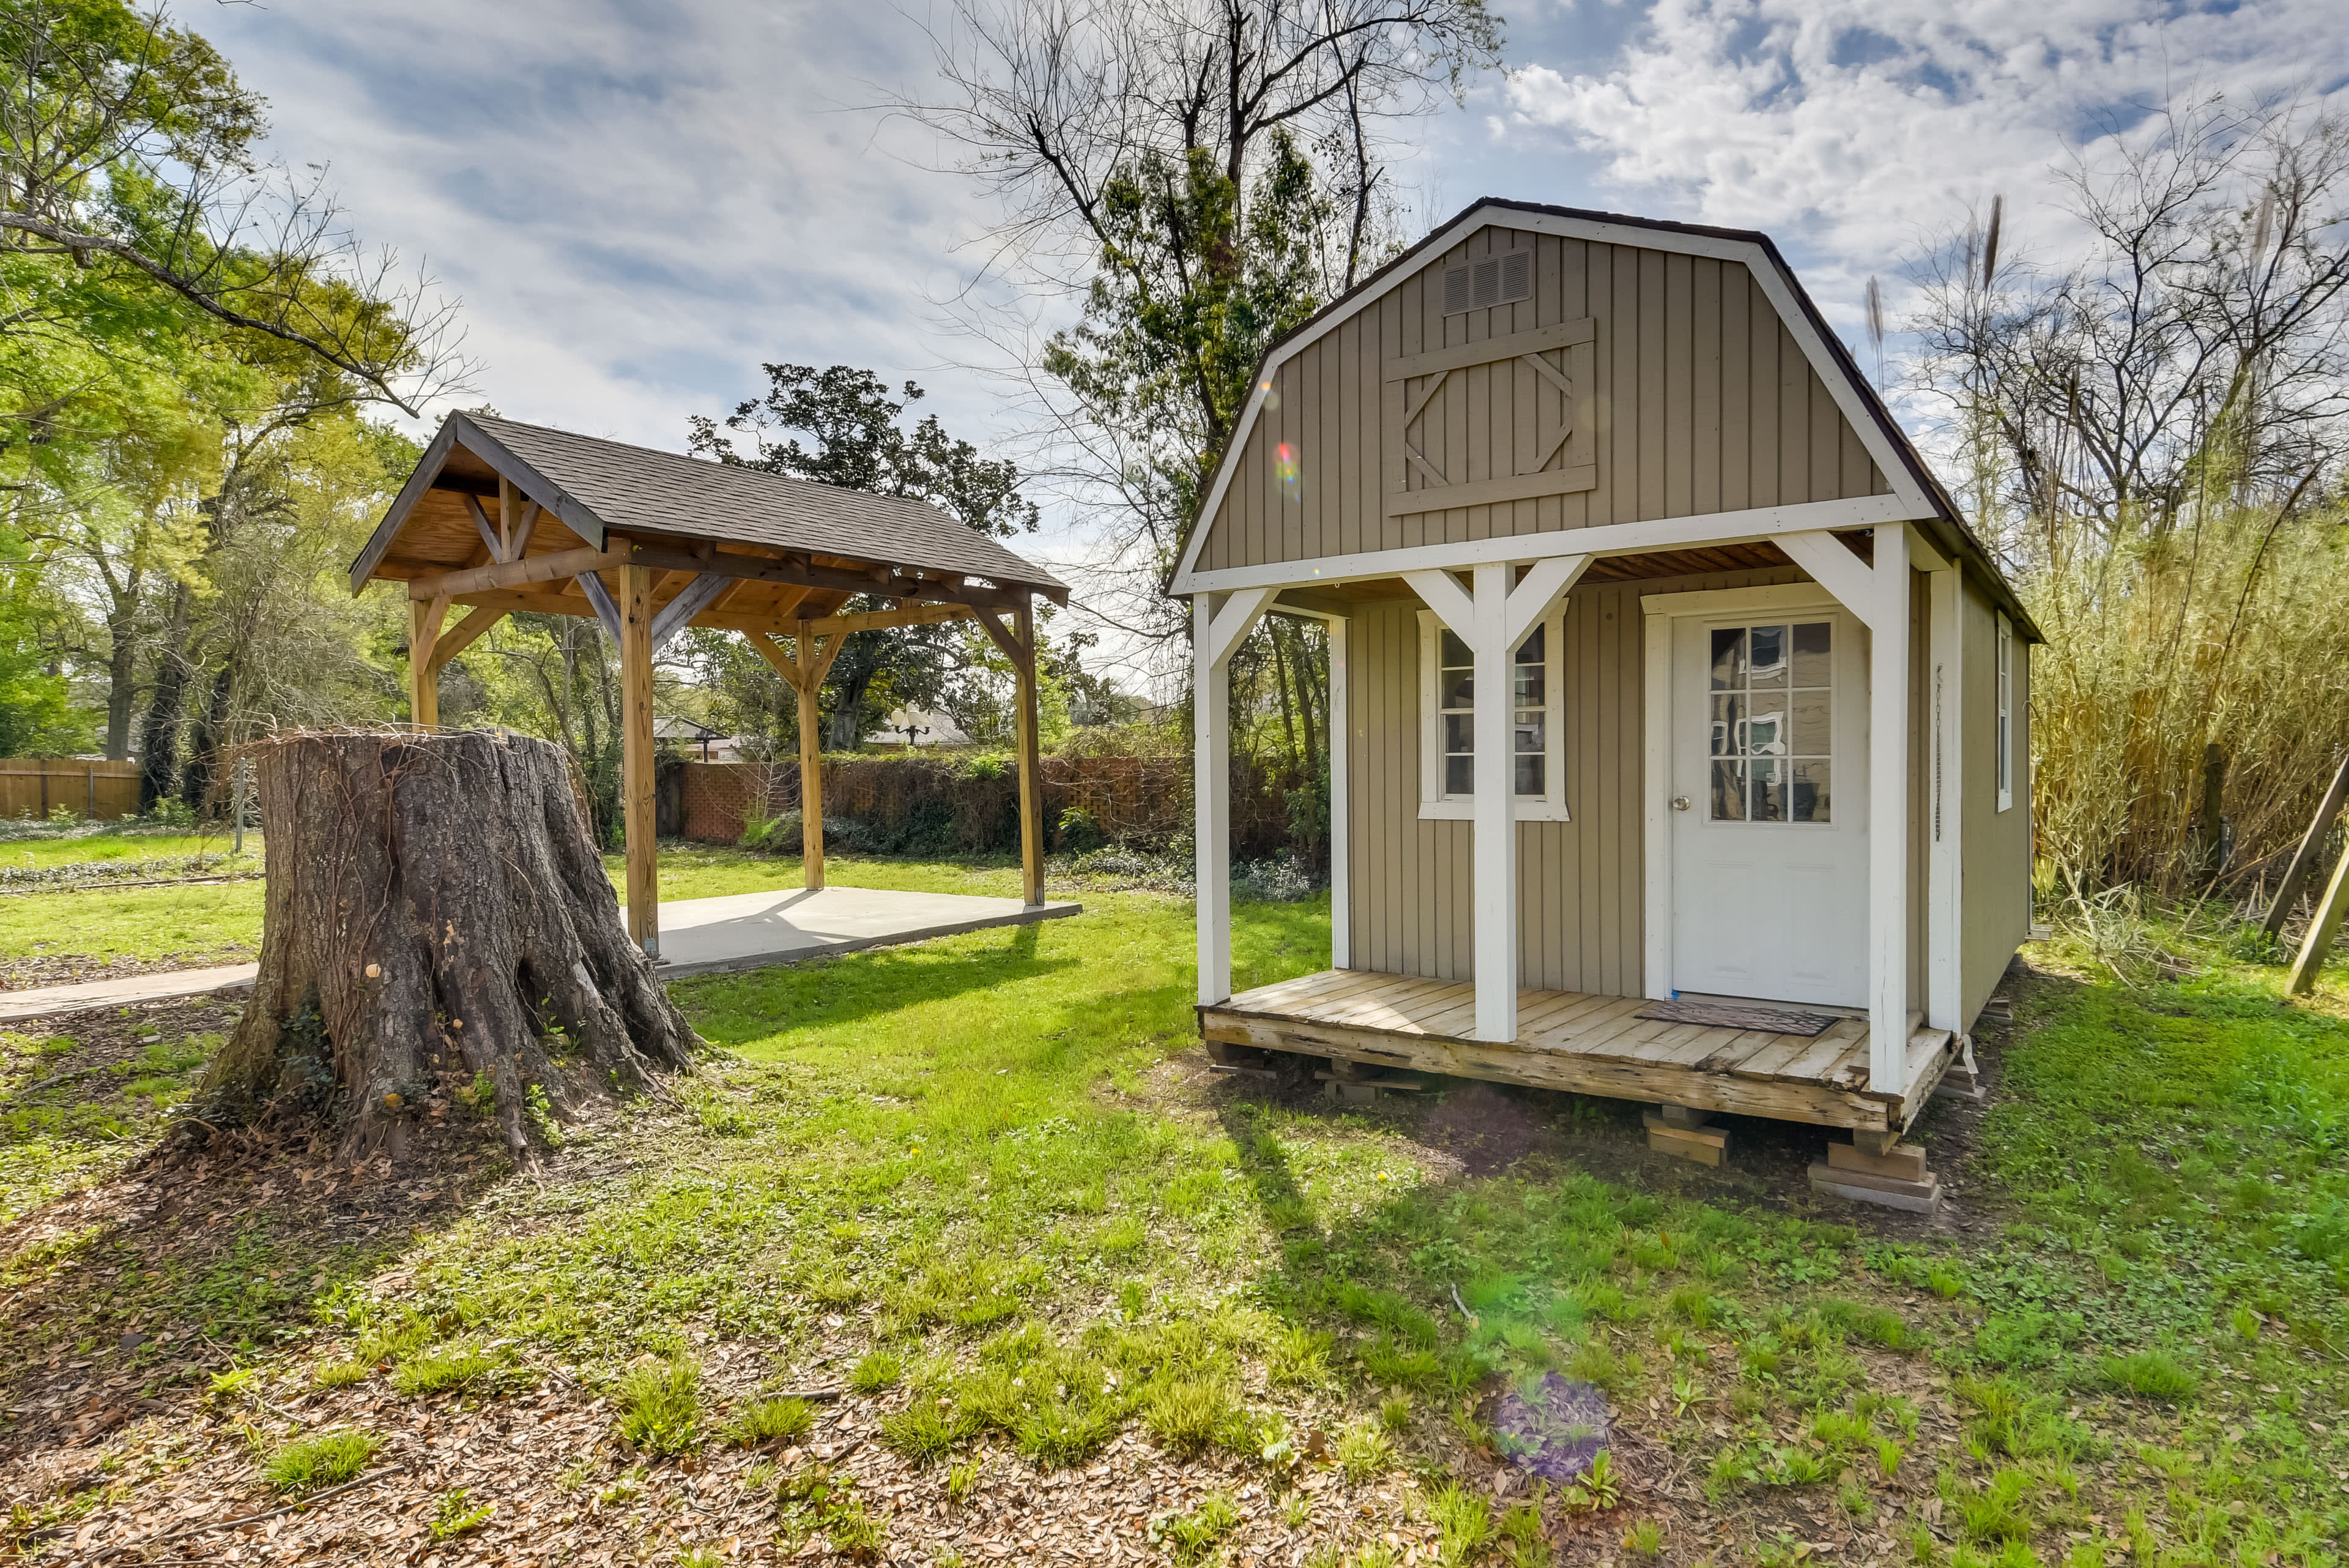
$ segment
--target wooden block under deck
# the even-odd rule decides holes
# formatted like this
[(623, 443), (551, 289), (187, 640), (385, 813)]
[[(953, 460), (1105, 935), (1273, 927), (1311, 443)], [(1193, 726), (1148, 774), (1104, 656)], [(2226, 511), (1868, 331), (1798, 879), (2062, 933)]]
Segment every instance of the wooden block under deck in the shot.
[(1928, 1214), (1936, 1212), (1942, 1198), (1938, 1177), (1929, 1173), (1923, 1181), (1909, 1181), (1857, 1170), (1839, 1168), (1819, 1161), (1809, 1168), (1810, 1184), (1814, 1190), (1856, 1201)]
[(1846, 1143), (1831, 1142), (1827, 1146), (1827, 1165), (1835, 1169), (1859, 1172), (1913, 1182), (1927, 1180), (1926, 1149), (1917, 1145), (1897, 1144), (1887, 1153), (1878, 1155)]
[(1667, 1123), (1651, 1112), (1643, 1116), (1649, 1149), (1712, 1167), (1721, 1167), (1725, 1161), (1728, 1133), (1715, 1129), (1682, 1127)]

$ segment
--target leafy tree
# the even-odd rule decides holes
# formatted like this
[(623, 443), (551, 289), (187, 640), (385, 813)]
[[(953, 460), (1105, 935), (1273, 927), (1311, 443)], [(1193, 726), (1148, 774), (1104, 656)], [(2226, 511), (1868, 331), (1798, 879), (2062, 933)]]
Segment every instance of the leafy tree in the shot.
[(264, 107), (205, 39), (116, 0), (31, 0), (0, 8), (0, 480), (8, 502), (0, 527), (27, 553), (69, 663), (103, 680), (108, 755), (127, 754), (140, 695), (144, 794), (150, 802), (181, 786), (181, 741), (192, 731), (196, 761), (187, 782), (202, 794), (219, 747), (263, 720), (368, 716), (381, 708), (384, 676), (359, 651), (367, 619), (320, 587), (325, 549), (345, 549), (349, 531), (310, 515), (358, 490), (379, 506), (383, 461), (407, 445), (359, 418), (365, 406), (387, 401), (411, 412), (469, 374), (453, 331), (453, 309), (423, 284), (396, 285), (390, 255), (366, 256), (318, 186), (257, 160)]
[(91, 331), (102, 344), (125, 313), (139, 317), (167, 302), (302, 350), (411, 414), (471, 373), (453, 336), (454, 308), (423, 283), (397, 285), (394, 257), (364, 254), (321, 187), (261, 163), (254, 151), (267, 129), (262, 99), (241, 86), (226, 61), (202, 38), (119, 0), (20, 0), (0, 9), (0, 140), (7, 151), (0, 193), (0, 254), (19, 265), (10, 276), (26, 296), (13, 302), (12, 328), (36, 323), (58, 332)]
[(940, 89), (895, 106), (960, 150), (957, 170), (980, 181), (1002, 203), (988, 264), (1046, 301), (1082, 300), (1081, 323), (1039, 348), (1027, 337), (1032, 308), (970, 322), (1027, 367), (1044, 440), (1101, 520), (1094, 597), (1131, 632), (1174, 646), (1187, 625), (1163, 597), (1163, 583), (1240, 410), (1256, 360), (1273, 337), (1361, 278), (1392, 249), (1400, 214), (1384, 161), (1392, 129), (1463, 95), (1470, 75), (1499, 64), (1500, 24), (1481, 0), (1139, 0), (1117, 6), (1065, 6), (1028, 0), (958, 0), (950, 26), (936, 35)]
[[(873, 371), (839, 364), (822, 370), (804, 365), (768, 364), (769, 391), (740, 404), (723, 424), (699, 415), (691, 421), (690, 447), (698, 455), (820, 483), (928, 501), (983, 535), (1008, 537), (1038, 527), (1038, 508), (1020, 493), (1019, 468), (1009, 460), (987, 457), (968, 441), (948, 436), (936, 415), (924, 415), (909, 431), (900, 423), (906, 408), (925, 395), (910, 379), (895, 393)], [(952, 623), (865, 631), (851, 635), (827, 678), (830, 750), (855, 750), (878, 718), (895, 707), (936, 707), (953, 672), (971, 656), (970, 641)], [(725, 430), (751, 437), (750, 450), (743, 453)]]

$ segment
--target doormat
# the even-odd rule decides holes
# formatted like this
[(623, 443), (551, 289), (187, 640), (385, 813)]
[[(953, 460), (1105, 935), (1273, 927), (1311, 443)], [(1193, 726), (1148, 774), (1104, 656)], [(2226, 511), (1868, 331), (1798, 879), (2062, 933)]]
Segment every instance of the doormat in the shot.
[(1634, 1016), (1642, 1020), (1699, 1024), (1752, 1031), (1763, 1031), (1799, 1036), (1816, 1036), (1842, 1020), (1841, 1015), (1763, 1005), (1688, 1001), (1653, 1002)]

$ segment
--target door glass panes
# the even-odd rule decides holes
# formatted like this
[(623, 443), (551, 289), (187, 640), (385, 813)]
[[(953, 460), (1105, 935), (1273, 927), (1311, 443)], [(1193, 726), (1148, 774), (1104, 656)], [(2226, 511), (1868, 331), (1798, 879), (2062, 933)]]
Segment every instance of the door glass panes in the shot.
[(1514, 793), (1518, 795), (1542, 796), (1546, 792), (1547, 734), (1546, 628), (1537, 627), (1515, 652), (1512, 670), (1514, 718)]
[(1707, 807), (1712, 820), (1726, 822), (1830, 822), (1832, 732), (1832, 622), (1819, 621), (1713, 628), (1710, 631)]
[(1474, 742), (1473, 717), (1473, 655), (1465, 643), (1454, 632), (1446, 628), (1440, 633), (1439, 708), (1445, 794), (1465, 795), (1473, 793)]

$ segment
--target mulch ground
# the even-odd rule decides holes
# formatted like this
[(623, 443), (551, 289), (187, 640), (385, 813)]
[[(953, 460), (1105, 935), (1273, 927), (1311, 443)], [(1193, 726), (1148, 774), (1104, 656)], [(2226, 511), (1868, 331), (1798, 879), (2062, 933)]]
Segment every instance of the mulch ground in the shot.
[[(0, 993), (255, 961), (259, 951), (252, 945), (231, 943), (213, 949), (140, 959), (123, 954), (105, 959), (84, 954), (34, 955), (0, 961)], [(35, 1021), (21, 1026), (54, 1033), (64, 1029), (47, 1021)]]

